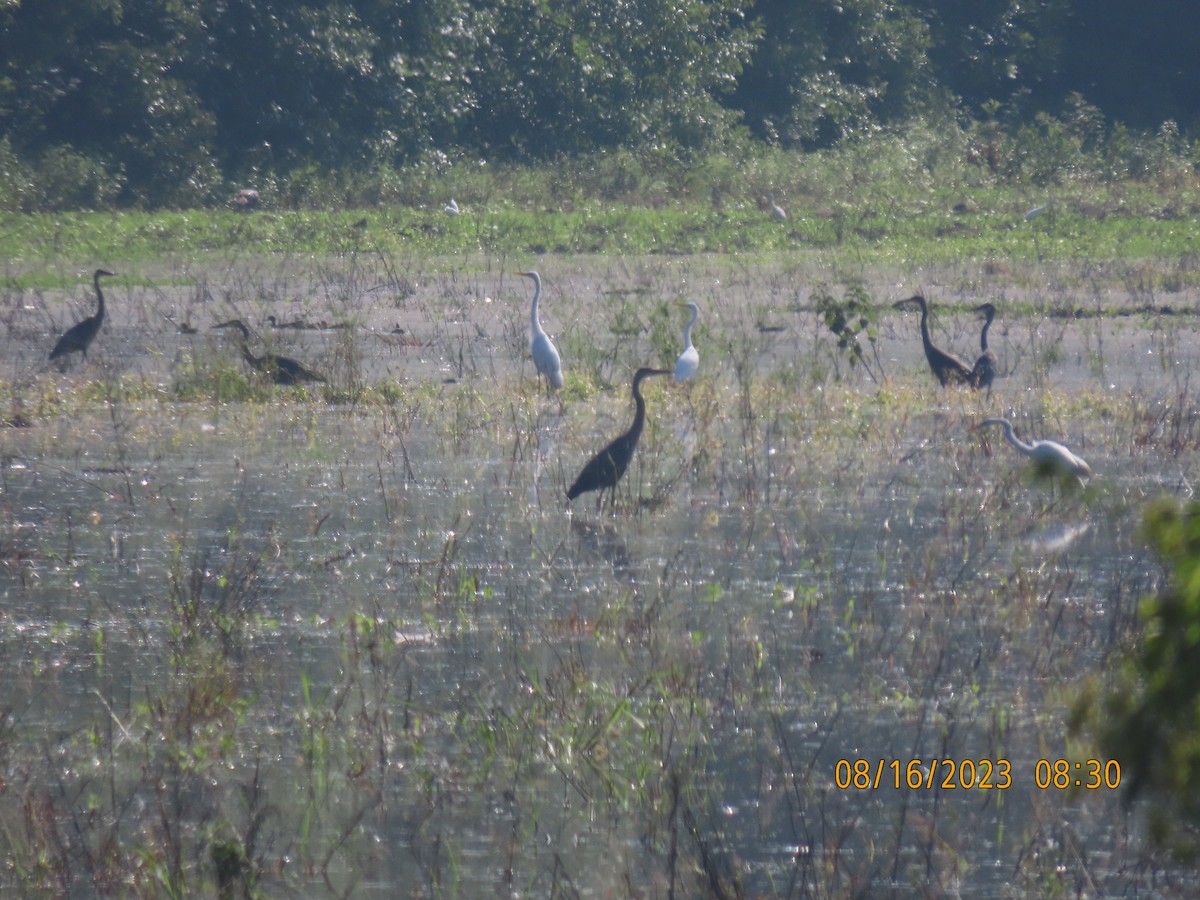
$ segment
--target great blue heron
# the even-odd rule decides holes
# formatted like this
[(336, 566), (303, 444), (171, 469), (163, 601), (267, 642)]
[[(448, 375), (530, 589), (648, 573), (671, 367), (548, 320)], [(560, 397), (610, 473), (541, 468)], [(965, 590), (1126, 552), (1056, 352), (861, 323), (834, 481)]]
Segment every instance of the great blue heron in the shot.
[(988, 332), (996, 313), (995, 306), (989, 302), (976, 307), (974, 311), (986, 317), (981, 333), (980, 341), (982, 354), (976, 360), (971, 376), (972, 384), (977, 388), (986, 388), (989, 400), (998, 364), (998, 360), (995, 354), (988, 346)]
[(920, 327), (924, 351), (931, 369), (941, 385), (954, 384), (972, 384), (972, 370), (962, 359), (938, 347), (933, 343), (930, 333), (928, 321), (929, 310), (926, 298), (920, 294), (898, 301), (893, 304), (893, 308), (900, 308), (910, 304), (918, 304), (921, 312)]
[(293, 359), (279, 355), (269, 353), (259, 357), (251, 353), (248, 344), (250, 332), (246, 325), (238, 318), (212, 326), (216, 328), (224, 328), (231, 327), (237, 329), (241, 335), (240, 345), (242, 354), (247, 363), (257, 370), (269, 376), (276, 384), (290, 386), (308, 382), (324, 383), (326, 379)]
[(559, 390), (564, 385), (559, 354), (553, 344), (540, 325), (539, 314), (539, 305), (541, 290), (541, 280), (538, 271), (517, 272), (516, 274), (529, 278), (534, 282), (534, 295), (532, 301), (530, 314), (532, 335), (531, 352), (537, 372), (546, 378), (548, 390), (552, 387)]
[(697, 371), (699, 362), (699, 353), (692, 343), (691, 332), (700, 315), (700, 310), (697, 304), (693, 302), (680, 304), (691, 311), (683, 332), (684, 348), (677, 360), (674, 373), (675, 383), (682, 383), (694, 378)]
[(86, 362), (88, 349), (99, 331), (105, 317), (104, 299), (100, 284), (100, 277), (113, 277), (114, 273), (98, 268), (94, 273), (93, 279), (97, 302), (97, 310), (95, 314), (79, 322), (66, 331), (59, 339), (49, 355), (51, 361), (73, 352), (80, 352)]
[[(616, 485), (627, 469), (635, 451), (645, 423), (645, 402), (641, 394), (641, 382), (647, 377), (672, 374), (669, 370), (644, 367), (638, 369), (633, 378), (632, 393), (636, 408), (634, 420), (630, 428), (612, 441), (588, 462), (567, 492), (568, 502), (582, 494), (591, 491), (610, 489), (615, 496)], [(604, 498), (601, 492), (600, 501)]]
[(1032, 460), (1039, 475), (1063, 478), (1076, 477), (1082, 485), (1084, 480), (1091, 477), (1092, 471), (1086, 462), (1063, 445), (1050, 440), (1036, 440), (1031, 443), (1023, 442), (1015, 436), (1013, 426), (1006, 418), (986, 418), (977, 426), (976, 430), (991, 426), (998, 426), (1002, 428), (1008, 443)]

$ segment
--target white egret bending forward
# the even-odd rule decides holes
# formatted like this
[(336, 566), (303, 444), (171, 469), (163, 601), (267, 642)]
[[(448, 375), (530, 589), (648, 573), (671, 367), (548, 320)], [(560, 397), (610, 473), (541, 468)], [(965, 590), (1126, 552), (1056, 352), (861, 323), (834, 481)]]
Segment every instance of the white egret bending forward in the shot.
[(699, 361), (698, 350), (692, 345), (691, 332), (692, 328), (699, 318), (700, 310), (697, 304), (693, 302), (678, 304), (690, 310), (690, 316), (683, 333), (684, 348), (677, 360), (674, 373), (675, 383), (681, 383), (691, 380), (697, 372)]
[(561, 389), (564, 384), (559, 354), (553, 344), (540, 325), (539, 314), (539, 303), (541, 291), (541, 280), (537, 271), (515, 273), (534, 281), (534, 294), (530, 312), (532, 336), (531, 352), (537, 372), (547, 379), (547, 388)]
[(86, 362), (88, 349), (98, 333), (105, 317), (104, 299), (100, 285), (100, 277), (112, 277), (113, 273), (98, 268), (93, 275), (94, 288), (97, 298), (97, 312), (92, 316), (84, 319), (67, 330), (59, 339), (49, 355), (49, 359), (53, 360), (78, 351)]
[(640, 391), (641, 381), (647, 377), (672, 374), (667, 370), (644, 367), (637, 370), (632, 383), (632, 394), (636, 408), (634, 420), (630, 428), (611, 442), (588, 462), (567, 492), (568, 501), (573, 501), (579, 494), (595, 490), (601, 491), (598, 503), (603, 500), (603, 490), (610, 489), (615, 496), (616, 485), (627, 469), (635, 451), (645, 422), (645, 403)]
[(921, 310), (920, 328), (924, 351), (931, 369), (942, 386), (953, 383), (958, 384), (972, 384), (972, 370), (958, 357), (936, 346), (932, 340), (928, 323), (929, 313), (928, 303), (925, 297), (920, 294), (895, 302), (892, 307), (899, 308), (909, 304), (917, 304)]
[(1022, 453), (1031, 458), (1038, 474), (1064, 478), (1072, 476), (1078, 479), (1081, 483), (1092, 475), (1092, 471), (1086, 462), (1063, 445), (1050, 440), (1036, 440), (1031, 443), (1025, 443), (1015, 436), (1012, 424), (1008, 420), (1001, 418), (987, 418), (978, 425), (975, 430), (991, 426), (1002, 427), (1008, 443)]

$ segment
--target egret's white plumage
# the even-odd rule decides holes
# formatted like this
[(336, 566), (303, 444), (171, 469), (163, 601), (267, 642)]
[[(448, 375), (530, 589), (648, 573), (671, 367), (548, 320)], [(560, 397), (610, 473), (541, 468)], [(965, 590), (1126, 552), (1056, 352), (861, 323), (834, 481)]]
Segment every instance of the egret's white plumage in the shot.
[(460, 215), (460, 209), (455, 200), (451, 198), (448, 204), (444, 207), (444, 212), (452, 217), (456, 217)]
[(1039, 473), (1062, 477), (1073, 476), (1082, 481), (1092, 476), (1091, 469), (1085, 461), (1064, 446), (1056, 442), (1047, 440), (1036, 440), (1031, 443), (1023, 442), (1015, 436), (1011, 422), (1002, 418), (987, 418), (978, 425), (977, 429), (992, 426), (1001, 427), (1009, 444), (1025, 455), (1030, 457)]
[(699, 316), (700, 310), (697, 304), (693, 302), (678, 304), (690, 310), (690, 316), (683, 332), (684, 348), (677, 360), (674, 373), (675, 383), (681, 383), (691, 380), (697, 372), (699, 363), (699, 353), (692, 343), (691, 331)]
[(541, 281), (539, 273), (535, 271), (515, 273), (534, 281), (534, 294), (531, 306), (531, 329), (532, 333), (531, 352), (538, 373), (547, 379), (548, 387), (558, 389), (563, 387), (563, 379), (560, 357), (555, 347), (540, 325), (539, 314), (539, 305), (541, 290)]

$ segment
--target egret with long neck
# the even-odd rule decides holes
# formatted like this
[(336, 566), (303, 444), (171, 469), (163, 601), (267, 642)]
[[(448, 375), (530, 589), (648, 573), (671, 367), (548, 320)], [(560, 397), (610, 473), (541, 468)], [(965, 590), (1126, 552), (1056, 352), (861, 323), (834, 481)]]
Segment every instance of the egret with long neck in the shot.
[(685, 326), (683, 334), (684, 348), (677, 360), (674, 373), (675, 383), (681, 383), (691, 380), (697, 372), (699, 361), (699, 353), (692, 343), (691, 332), (700, 315), (700, 309), (694, 301), (680, 305), (690, 310), (690, 316)]
[(49, 356), (50, 361), (79, 351), (86, 362), (88, 349), (98, 333), (105, 318), (105, 305), (100, 283), (101, 277), (113, 277), (113, 273), (102, 269), (96, 269), (93, 276), (94, 289), (97, 299), (97, 310), (95, 314), (79, 322), (66, 331), (56, 343)]
[(560, 357), (555, 347), (541, 326), (539, 316), (539, 304), (541, 292), (541, 279), (537, 271), (515, 273), (534, 281), (534, 295), (532, 300), (530, 316), (532, 337), (531, 352), (537, 372), (546, 378), (547, 390), (563, 388), (563, 378)]
[(1047, 440), (1036, 440), (1031, 443), (1027, 443), (1017, 438), (1012, 425), (1006, 418), (986, 418), (975, 428), (977, 430), (992, 426), (1001, 427), (1008, 443), (1033, 461), (1035, 469), (1039, 475), (1063, 478), (1074, 477), (1082, 483), (1093, 474), (1090, 467), (1083, 459), (1061, 444)]
[(941, 385), (954, 384), (971, 384), (972, 371), (963, 360), (953, 354), (939, 348), (932, 341), (929, 326), (929, 306), (925, 297), (921, 295), (914, 296), (894, 303), (893, 308), (900, 308), (910, 304), (918, 304), (921, 312), (920, 327), (924, 351), (931, 369)]
[(634, 420), (630, 428), (612, 441), (588, 462), (567, 492), (568, 502), (582, 494), (594, 490), (602, 491), (597, 505), (603, 500), (603, 490), (610, 489), (614, 497), (617, 484), (629, 466), (644, 427), (646, 412), (645, 402), (641, 393), (641, 382), (648, 377), (672, 374), (669, 370), (645, 367), (637, 369), (632, 384), (632, 394), (636, 407)]

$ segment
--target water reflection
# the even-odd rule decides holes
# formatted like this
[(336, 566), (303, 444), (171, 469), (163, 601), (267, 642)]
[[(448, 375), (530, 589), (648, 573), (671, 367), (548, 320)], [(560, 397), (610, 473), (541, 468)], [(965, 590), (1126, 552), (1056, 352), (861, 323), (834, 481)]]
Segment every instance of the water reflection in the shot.
[[(555, 409), (543, 409), (539, 412), (535, 426), (536, 441), (528, 499), (529, 505), (535, 507), (541, 505), (541, 481), (544, 468), (548, 460), (552, 459), (558, 446), (564, 419), (562, 407)], [(565, 501), (563, 497), (556, 495), (554, 505), (561, 505)]]
[(1078, 539), (1087, 533), (1090, 528), (1090, 522), (1083, 522), (1074, 525), (1064, 524), (1059, 524), (1027, 537), (1026, 540), (1031, 549), (1048, 554), (1055, 554), (1066, 550)]
[(630, 577), (631, 563), (628, 548), (624, 539), (615, 526), (606, 522), (587, 521), (579, 516), (571, 516), (571, 532), (576, 539), (578, 547), (582, 554), (607, 562), (616, 574), (623, 577)]

